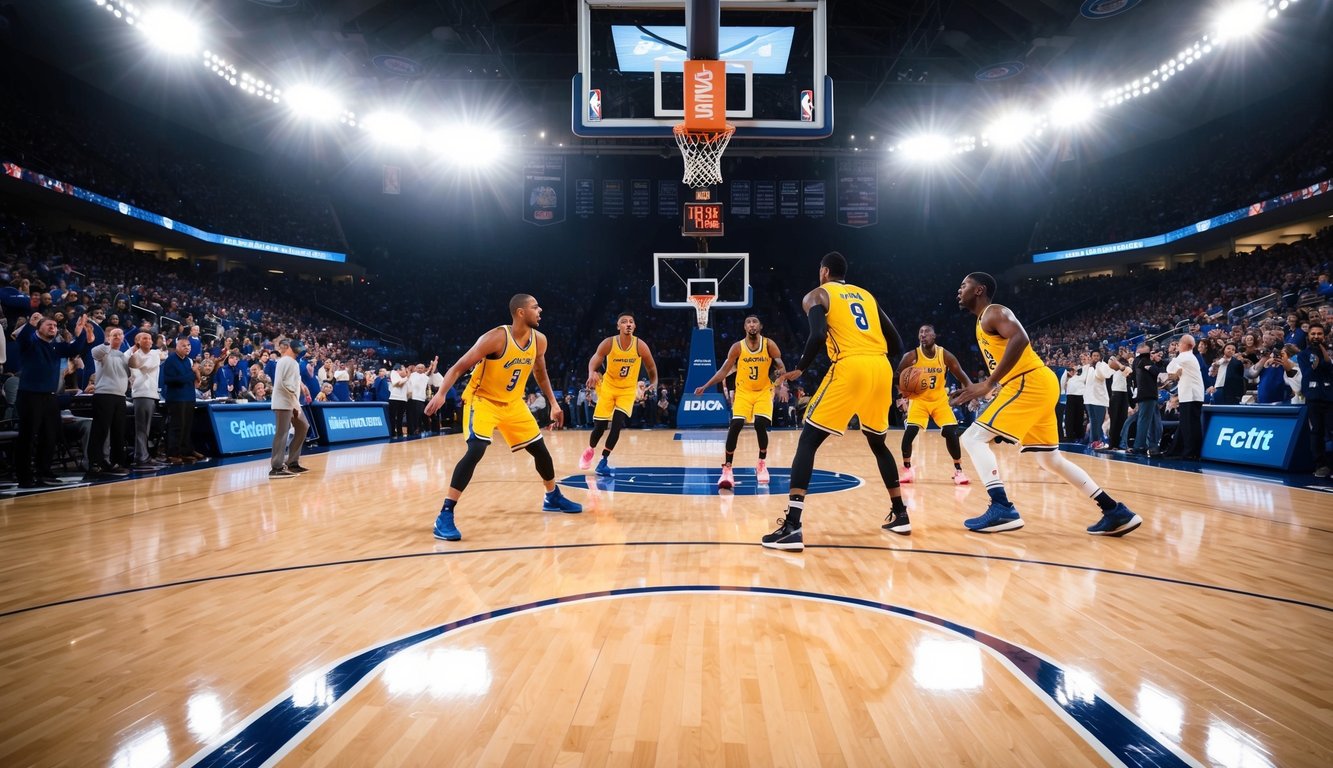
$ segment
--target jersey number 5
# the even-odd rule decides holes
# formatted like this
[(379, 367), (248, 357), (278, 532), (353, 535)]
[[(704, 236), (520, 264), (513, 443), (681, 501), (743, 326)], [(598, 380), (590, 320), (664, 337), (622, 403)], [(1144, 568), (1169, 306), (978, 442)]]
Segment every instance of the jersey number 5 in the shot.
[(862, 304), (854, 302), (848, 306), (853, 315), (856, 326), (863, 331), (868, 331), (870, 327), (869, 321), (865, 310)]

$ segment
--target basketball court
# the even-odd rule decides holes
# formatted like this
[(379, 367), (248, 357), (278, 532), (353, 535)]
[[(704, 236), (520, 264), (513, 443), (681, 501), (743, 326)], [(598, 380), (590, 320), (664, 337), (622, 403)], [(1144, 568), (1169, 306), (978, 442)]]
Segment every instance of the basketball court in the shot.
[[(682, 398), (678, 430), (626, 431), (617, 447), (614, 480), (576, 470), (586, 432), (547, 432), (560, 486), (584, 513), (541, 512), (541, 487), (528, 455), (490, 451), (456, 509), (461, 542), (433, 541), (429, 526), (465, 445), (461, 436), (348, 446), (303, 458), (311, 473), (290, 483), (270, 483), (268, 457), (1, 501), (5, 579), (0, 584), (1, 765), (792, 765), (1109, 765), (1328, 766), (1333, 758), (1333, 510), (1327, 492), (1234, 472), (1196, 471), (1076, 454), (1072, 459), (1145, 520), (1125, 539), (1087, 536), (1097, 506), (1011, 448), (997, 451), (1010, 495), (1028, 523), (1022, 530), (986, 536), (962, 527), (988, 503), (984, 487), (954, 485), (943, 441), (932, 431), (916, 440), (916, 481), (903, 489), (915, 524), (909, 537), (881, 530), (889, 499), (864, 441), (852, 432), (821, 447), (804, 515), (805, 552), (766, 551), (757, 543), (783, 513), (797, 431), (775, 431), (769, 450), (772, 482), (756, 484), (754, 432), (741, 434), (734, 491), (716, 488), (728, 413), (719, 393)], [(821, 138), (833, 131), (833, 90), (824, 68), (825, 1), (683, 4), (581, 0), (578, 73), (572, 81), (572, 129), (581, 136), (658, 137), (686, 152), (682, 251), (654, 254), (653, 306), (680, 309), (678, 326), (652, 333), (692, 333), (687, 393), (717, 370), (709, 309), (750, 307), (754, 299), (745, 244), (723, 240), (719, 158), (732, 138)]]

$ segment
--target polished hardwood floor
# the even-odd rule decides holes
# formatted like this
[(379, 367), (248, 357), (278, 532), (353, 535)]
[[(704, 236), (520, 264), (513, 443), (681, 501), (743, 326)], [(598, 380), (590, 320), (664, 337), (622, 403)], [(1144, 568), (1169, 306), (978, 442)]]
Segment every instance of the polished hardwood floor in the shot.
[[(462, 542), (436, 542), (429, 529), (463, 442), (457, 436), (347, 448), (306, 458), (310, 474), (271, 483), (263, 460), (0, 501), (0, 765), (92, 766), (223, 765), (1097, 765), (1328, 766), (1333, 755), (1333, 497), (1226, 473), (1189, 473), (1083, 456), (1073, 458), (1146, 520), (1123, 540), (1087, 536), (1096, 506), (1010, 449), (998, 453), (1027, 528), (989, 536), (966, 532), (960, 521), (985, 507), (984, 489), (952, 486), (942, 439), (929, 433), (917, 441), (917, 482), (906, 488), (915, 532), (907, 538), (880, 530), (888, 499), (861, 437), (827, 441), (815, 466), (864, 480), (858, 487), (808, 498), (803, 554), (778, 553), (756, 544), (782, 514), (785, 495), (653, 494), (626, 478), (565, 492), (588, 507), (582, 516), (540, 512), (541, 489), (527, 454), (492, 448), (458, 508)], [(660, 431), (626, 433), (612, 463), (671, 480), (670, 467), (717, 468), (721, 440), (678, 440)], [(560, 478), (573, 475), (587, 433), (548, 434)], [(788, 466), (797, 433), (773, 437), (771, 465)], [(745, 433), (737, 466), (753, 462), (754, 437)]]

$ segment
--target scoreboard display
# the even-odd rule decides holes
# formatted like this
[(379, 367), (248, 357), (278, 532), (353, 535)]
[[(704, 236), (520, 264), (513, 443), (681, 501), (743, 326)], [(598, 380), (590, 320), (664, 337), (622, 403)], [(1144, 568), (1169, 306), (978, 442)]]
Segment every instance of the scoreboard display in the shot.
[(682, 235), (697, 237), (722, 236), (724, 232), (723, 215), (723, 202), (685, 202), (683, 212)]

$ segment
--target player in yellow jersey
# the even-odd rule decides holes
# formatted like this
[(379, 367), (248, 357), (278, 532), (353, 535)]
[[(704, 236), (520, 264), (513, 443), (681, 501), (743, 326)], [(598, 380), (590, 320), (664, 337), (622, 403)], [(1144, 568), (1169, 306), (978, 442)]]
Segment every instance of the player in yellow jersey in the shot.
[(975, 271), (964, 278), (958, 293), (959, 306), (977, 316), (976, 337), (990, 376), (955, 392), (950, 403), (961, 406), (988, 395), (997, 385), (1000, 391), (964, 434), (962, 442), (987, 489), (991, 503), (981, 516), (964, 521), (968, 530), (989, 533), (1022, 528), (1023, 520), (1007, 497), (990, 444), (993, 440), (1021, 444), (1023, 453), (1034, 453), (1039, 466), (1057, 475), (1095, 500), (1102, 510), (1101, 520), (1086, 529), (1092, 535), (1123, 536), (1140, 526), (1143, 520), (1100, 488), (1083, 469), (1064, 458), (1059, 451), (1056, 415), (1059, 387), (1056, 377), (1031, 347), (1027, 334), (1011, 310), (993, 302), (997, 284), (991, 275)]
[(891, 498), (891, 509), (883, 528), (899, 534), (910, 534), (910, 520), (901, 496), (896, 461), (886, 443), (889, 411), (893, 406), (893, 371), (889, 356), (901, 356), (903, 344), (895, 327), (869, 290), (846, 283), (847, 261), (839, 252), (828, 253), (820, 260), (819, 286), (805, 296), (802, 304), (809, 318), (811, 334), (800, 362), (780, 378), (782, 382), (800, 377), (825, 344), (832, 364), (806, 409), (805, 422), (792, 463), (788, 508), (776, 531), (761, 538), (764, 547), (793, 551), (803, 550), (801, 518), (816, 451), (829, 434), (842, 435), (853, 417), (857, 417)]
[(967, 485), (969, 481), (960, 466), (961, 452), (959, 441), (962, 432), (948, 400), (946, 385), (946, 373), (951, 373), (963, 387), (972, 383), (953, 354), (936, 345), (936, 331), (931, 324), (921, 326), (918, 334), (919, 346), (903, 357), (898, 368), (899, 373), (915, 366), (922, 371), (915, 392), (902, 392), (908, 401), (906, 428), (902, 442), (903, 466), (899, 474), (901, 483), (911, 483), (915, 479), (911, 461), (913, 441), (920, 431), (926, 429), (931, 419), (939, 427), (954, 465), (952, 480), (957, 485)]
[[(732, 415), (726, 440), (725, 458), (718, 486), (725, 491), (735, 486), (732, 462), (740, 433), (746, 423), (754, 423), (759, 450), (759, 459), (756, 468), (756, 481), (763, 486), (771, 481), (766, 465), (768, 431), (772, 423), (775, 388), (770, 377), (771, 370), (780, 377), (786, 372), (778, 346), (772, 340), (762, 336), (762, 323), (756, 315), (749, 315), (744, 320), (745, 339), (732, 345), (725, 363), (705, 384), (694, 391), (695, 396), (702, 396), (706, 390), (722, 381), (734, 371), (736, 375)], [(785, 403), (790, 398), (785, 380), (776, 389), (776, 398)]]
[(497, 429), (512, 451), (526, 449), (532, 456), (546, 489), (542, 510), (579, 514), (582, 506), (564, 497), (555, 482), (554, 464), (535, 418), (525, 404), (526, 383), (533, 374), (549, 405), (552, 424), (558, 427), (564, 418), (551, 387), (544, 358), (547, 347), (547, 338), (538, 331), (542, 310), (535, 298), (526, 294), (517, 294), (508, 303), (513, 325), (496, 327), (484, 334), (445, 374), (441, 386), (425, 407), (425, 414), (431, 416), (441, 408), (449, 391), (462, 374), (470, 369), (473, 373), (463, 395), (463, 431), (466, 436), (467, 451), (454, 468), (446, 498), (434, 526), (434, 538), (456, 542), (462, 538), (454, 522), (455, 506)]
[[(636, 325), (634, 316), (626, 311), (617, 317), (618, 334), (603, 340), (589, 361), (587, 387), (596, 388), (598, 397), (594, 413), (594, 427), (591, 433), (589, 445), (582, 454), (579, 467), (584, 470), (591, 468), (596, 447), (609, 425), (610, 433), (596, 469), (597, 475), (614, 478), (614, 471), (609, 465), (609, 457), (629, 419), (638, 393), (638, 378), (641, 365), (650, 380), (645, 391), (657, 392), (657, 372), (654, 359), (646, 343), (634, 336)], [(605, 375), (599, 372), (605, 362)]]

